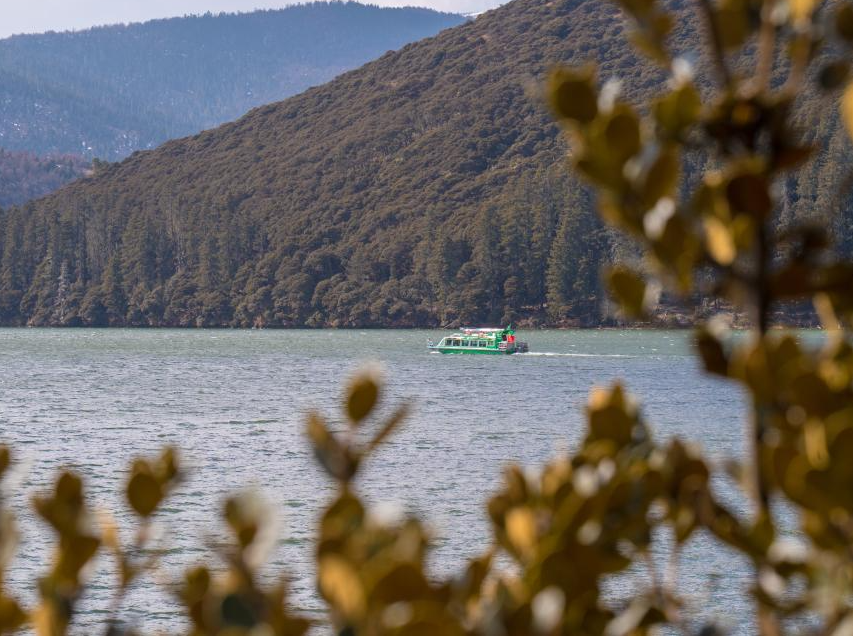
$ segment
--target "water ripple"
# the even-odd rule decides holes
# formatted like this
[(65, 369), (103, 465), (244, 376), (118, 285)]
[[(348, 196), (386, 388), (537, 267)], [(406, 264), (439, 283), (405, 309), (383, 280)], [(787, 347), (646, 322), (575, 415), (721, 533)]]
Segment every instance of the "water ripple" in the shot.
[[(120, 497), (130, 459), (172, 443), (180, 448), (189, 476), (157, 518), (169, 541), (158, 578), (175, 581), (186, 566), (216, 559), (207, 547), (225, 539), (217, 514), (227, 494), (256, 487), (279, 511), (281, 534), (264, 575), (272, 582), (285, 570), (292, 579), (293, 603), (308, 614), (323, 611), (315, 594), (312, 538), (320, 510), (333, 494), (333, 487), (317, 467), (303, 435), (305, 413), (313, 407), (337, 417), (343, 379), (365, 359), (381, 360), (389, 377), (383, 408), (387, 414), (402, 400), (412, 400), (413, 414), (398, 434), (367, 463), (360, 487), (370, 501), (406, 501), (406, 509), (430, 521), (436, 537), (430, 563), (436, 576), (456, 572), (460, 559), (480, 553), (489, 538), (484, 505), (509, 461), (539, 467), (559, 450), (572, 449), (583, 433), (583, 409), (589, 388), (621, 379), (644, 400), (645, 413), (659, 436), (681, 435), (701, 442), (713, 457), (742, 455), (741, 416), (743, 399), (732, 387), (699, 375), (684, 333), (662, 332), (535, 332), (527, 334), (533, 354), (506, 357), (429, 355), (423, 343), (442, 334), (419, 331), (244, 331), (26, 330), (0, 330), (0, 439), (11, 444), (26, 469), (10, 500), (24, 537), (5, 583), (28, 603), (35, 599), (34, 580), (47, 566), (52, 536), (28, 507), (33, 494), (46, 490), (62, 467), (72, 467), (84, 474), (94, 507), (111, 511), (123, 527), (133, 528), (134, 516)], [(744, 571), (736, 556), (697, 540), (683, 554), (697, 563), (681, 587), (699, 600), (704, 612), (733, 615), (743, 588), (734, 584), (709, 599), (699, 582), (710, 574)], [(174, 632), (185, 626), (169, 593), (146, 580), (125, 600), (124, 611), (145, 632)], [(103, 556), (97, 560), (76, 628), (83, 635), (100, 621), (112, 595), (115, 563)]]

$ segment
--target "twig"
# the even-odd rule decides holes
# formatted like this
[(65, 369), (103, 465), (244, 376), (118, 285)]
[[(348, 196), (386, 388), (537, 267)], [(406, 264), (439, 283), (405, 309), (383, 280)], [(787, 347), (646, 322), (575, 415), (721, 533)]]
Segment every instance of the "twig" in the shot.
[(776, 0), (765, 0), (762, 6), (761, 17), (761, 26), (759, 34), (756, 68), (754, 79), (756, 94), (769, 87), (772, 74), (776, 40), (776, 29), (771, 16), (776, 4)]
[(711, 38), (712, 49), (714, 54), (714, 60), (723, 83), (726, 88), (730, 88), (732, 83), (732, 78), (725, 59), (725, 53), (720, 33), (716, 23), (714, 11), (712, 6), (710, 0), (697, 0), (704, 15)]

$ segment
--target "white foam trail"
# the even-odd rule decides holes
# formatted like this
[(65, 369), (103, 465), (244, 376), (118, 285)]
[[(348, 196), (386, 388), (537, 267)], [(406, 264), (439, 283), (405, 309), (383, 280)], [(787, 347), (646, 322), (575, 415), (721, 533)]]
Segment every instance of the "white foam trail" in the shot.
[(633, 358), (637, 356), (622, 354), (602, 354), (554, 352), (526, 352), (528, 353), (517, 354), (515, 355), (530, 356), (568, 357), (600, 358)]

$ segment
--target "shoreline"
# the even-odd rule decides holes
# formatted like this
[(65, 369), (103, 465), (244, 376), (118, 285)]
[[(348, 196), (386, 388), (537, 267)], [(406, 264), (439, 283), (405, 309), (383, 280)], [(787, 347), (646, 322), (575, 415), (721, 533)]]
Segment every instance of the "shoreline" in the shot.
[[(391, 326), (387, 325), (355, 326), (287, 326), (249, 327), (222, 325), (204, 326), (168, 325), (113, 325), (109, 326), (65, 325), (0, 325), (1, 330), (49, 330), (80, 331), (87, 330), (110, 331), (126, 330), (133, 331), (247, 331), (347, 331), (452, 331), (462, 329), (462, 326)], [(704, 324), (698, 322), (691, 324), (681, 324), (675, 325), (648, 323), (638, 324), (589, 326), (583, 325), (574, 326), (554, 325), (518, 326), (516, 330), (529, 332), (542, 331), (690, 331)], [(823, 331), (821, 324), (791, 323), (793, 324), (778, 324), (771, 327), (771, 331), (800, 330)], [(749, 325), (738, 324), (729, 326), (731, 331), (744, 332), (754, 329)]]

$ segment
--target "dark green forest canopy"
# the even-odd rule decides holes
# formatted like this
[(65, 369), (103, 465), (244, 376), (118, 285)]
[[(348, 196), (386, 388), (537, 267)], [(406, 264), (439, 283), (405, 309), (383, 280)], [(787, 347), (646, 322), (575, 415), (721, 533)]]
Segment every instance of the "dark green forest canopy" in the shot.
[[(602, 321), (599, 269), (603, 262), (633, 257), (600, 223), (589, 195), (565, 176), (565, 145), (540, 96), (544, 75), (554, 63), (597, 62), (603, 80), (620, 79), (623, 95), (635, 99), (655, 93), (666, 74), (645, 64), (624, 41), (624, 20), (610, 3), (579, 0), (516, 0), (473, 21), (398, 51), (291, 99), (254, 110), (236, 122), (99, 169), (96, 175), (41, 201), (7, 212), (0, 224), (0, 320), (4, 324), (63, 325), (286, 326), (425, 326), (504, 321), (598, 324)], [(801, 218), (833, 206), (820, 198), (849, 154), (836, 118), (806, 95), (802, 107), (803, 125), (829, 149), (802, 180), (786, 183), (786, 219)], [(673, 48), (690, 55), (701, 32), (694, 18), (684, 15), (673, 36)], [(704, 61), (692, 60), (701, 78)]]
[(287, 98), (397, 48), (463, 22), (465, 17), (416, 8), (395, 9), (340, 2), (320, 2), (276, 10), (167, 19), (138, 24), (103, 27), (74, 32), (16, 36), (0, 41), (0, 147), (41, 153), (70, 153), (107, 160), (122, 159), (135, 150), (152, 148), (171, 138), (192, 134), (239, 117), (253, 107)]

